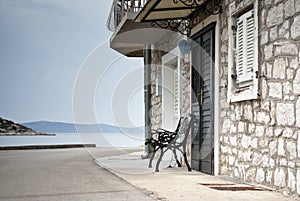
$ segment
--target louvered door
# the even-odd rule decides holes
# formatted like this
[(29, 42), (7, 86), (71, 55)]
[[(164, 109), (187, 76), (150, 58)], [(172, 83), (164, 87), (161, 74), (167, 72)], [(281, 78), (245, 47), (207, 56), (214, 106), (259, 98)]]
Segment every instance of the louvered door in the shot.
[(213, 174), (213, 161), (214, 155), (213, 138), (214, 134), (213, 129), (213, 94), (214, 54), (214, 24), (212, 24), (194, 37), (197, 45), (194, 45), (192, 52), (192, 89), (193, 93), (192, 100), (192, 112), (194, 116), (194, 121), (192, 129), (192, 168), (208, 174)]

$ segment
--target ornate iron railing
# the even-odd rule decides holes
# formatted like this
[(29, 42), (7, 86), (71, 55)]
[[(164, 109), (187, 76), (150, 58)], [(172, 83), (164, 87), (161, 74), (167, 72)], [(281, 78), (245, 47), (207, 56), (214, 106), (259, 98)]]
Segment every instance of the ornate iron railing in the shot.
[(108, 30), (114, 32), (116, 28), (120, 23), (125, 15), (129, 12), (137, 13), (143, 8), (147, 1), (148, 0), (113, 0), (112, 6), (107, 20), (107, 26)]

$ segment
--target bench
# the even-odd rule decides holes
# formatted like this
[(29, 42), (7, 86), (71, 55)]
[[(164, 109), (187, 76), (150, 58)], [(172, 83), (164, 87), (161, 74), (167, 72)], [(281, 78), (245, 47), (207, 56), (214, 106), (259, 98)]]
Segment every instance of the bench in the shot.
[(161, 161), (164, 154), (165, 153), (170, 149), (173, 153), (178, 167), (181, 167), (181, 164), (178, 159), (176, 151), (177, 151), (181, 152), (184, 158), (185, 164), (187, 165), (188, 171), (191, 171), (191, 168), (188, 162), (186, 152), (186, 145), (187, 141), (191, 128), (192, 123), (192, 119), (193, 119), (191, 115), (188, 115), (184, 117), (181, 117), (178, 123), (176, 130), (173, 132), (163, 129), (160, 128), (156, 130), (152, 130), (151, 133), (151, 138), (147, 140), (146, 139), (145, 145), (149, 144), (153, 150), (152, 154), (150, 158), (148, 167), (151, 168), (152, 166), (152, 162), (154, 158), (157, 151), (160, 150), (160, 155), (157, 161), (155, 171), (159, 173), (159, 165)]

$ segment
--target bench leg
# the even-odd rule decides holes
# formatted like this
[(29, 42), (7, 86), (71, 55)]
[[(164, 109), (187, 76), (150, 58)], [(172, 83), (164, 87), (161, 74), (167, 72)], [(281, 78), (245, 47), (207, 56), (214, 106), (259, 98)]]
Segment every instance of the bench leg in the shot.
[(164, 153), (163, 148), (159, 149), (161, 150), (160, 156), (156, 164), (156, 167), (155, 172), (159, 172), (159, 165), (162, 159)]
[(177, 164), (179, 168), (180, 167), (182, 166), (178, 159), (176, 152), (176, 150), (172, 149), (174, 150), (172, 150)]
[(189, 172), (192, 171), (190, 166), (188, 162), (186, 152), (183, 153), (183, 154), (185, 162), (187, 166)]
[(149, 161), (149, 163), (148, 168), (152, 168), (152, 162), (155, 156), (157, 150), (153, 150), (155, 151), (153, 152)]

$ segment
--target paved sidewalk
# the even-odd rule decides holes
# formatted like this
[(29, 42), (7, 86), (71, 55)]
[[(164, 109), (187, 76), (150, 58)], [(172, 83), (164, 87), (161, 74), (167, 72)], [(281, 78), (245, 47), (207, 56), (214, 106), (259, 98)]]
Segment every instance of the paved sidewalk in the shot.
[[(248, 184), (237, 183), (217, 176), (211, 176), (195, 171), (189, 172), (184, 168), (167, 168), (171, 161), (162, 161), (160, 167), (160, 172), (154, 172), (154, 168), (147, 168), (149, 159), (145, 160), (140, 159), (141, 151), (128, 154), (103, 158), (97, 158), (96, 161), (99, 165), (107, 169), (116, 175), (122, 178), (135, 186), (148, 191), (154, 197), (159, 200), (178, 201), (191, 201), (195, 200), (200, 201), (262, 201), (289, 201), (296, 200), (261, 186), (252, 186)], [(217, 190), (212, 188), (233, 188), (237, 191), (228, 190)], [(256, 188), (256, 190), (249, 190), (249, 188)], [(157, 162), (153, 161), (153, 167)]]

